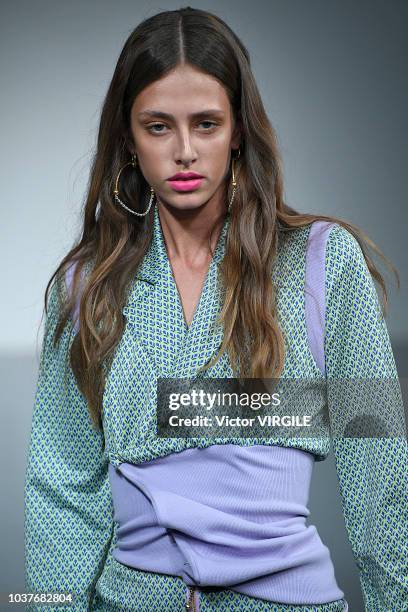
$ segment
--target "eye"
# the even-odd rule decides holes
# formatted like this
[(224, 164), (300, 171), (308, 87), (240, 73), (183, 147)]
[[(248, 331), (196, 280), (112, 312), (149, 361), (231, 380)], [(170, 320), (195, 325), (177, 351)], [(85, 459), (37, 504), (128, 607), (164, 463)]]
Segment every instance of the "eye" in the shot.
[(154, 124), (149, 125), (151, 126), (147, 126), (147, 130), (153, 133), (160, 133), (161, 131), (160, 132), (156, 132), (153, 128), (158, 127), (156, 126), (163, 127), (164, 127), (164, 124), (156, 123)]
[[(165, 130), (160, 130), (158, 131), (153, 128), (162, 127), (166, 127), (164, 124), (160, 123), (155, 123), (148, 126), (147, 125), (147, 130), (155, 134), (163, 133), (164, 131)], [(207, 120), (205, 120), (201, 122), (197, 125), (209, 124), (209, 128), (204, 130), (207, 131), (211, 131), (209, 130), (218, 125), (214, 122)]]
[(211, 127), (218, 125), (214, 122), (208, 120), (204, 120), (206, 121), (201, 122), (201, 126), (203, 124), (210, 124), (210, 128)]

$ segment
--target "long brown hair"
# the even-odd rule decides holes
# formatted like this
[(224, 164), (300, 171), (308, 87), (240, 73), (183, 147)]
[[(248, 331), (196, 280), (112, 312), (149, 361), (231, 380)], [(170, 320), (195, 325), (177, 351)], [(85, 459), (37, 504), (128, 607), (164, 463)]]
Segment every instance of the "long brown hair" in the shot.
[[(136, 217), (115, 204), (112, 195), (115, 179), (120, 169), (129, 159), (133, 141), (130, 126), (130, 111), (135, 97), (147, 86), (181, 64), (187, 63), (216, 78), (225, 87), (235, 118), (241, 120), (242, 128), (241, 156), (236, 164), (238, 189), (233, 203), (225, 255), (219, 269), (225, 292), (221, 320), (224, 326), (224, 339), (217, 358), (227, 349), (234, 372), (245, 378), (278, 378), (283, 369), (285, 353), (283, 336), (277, 321), (275, 298), (271, 272), (281, 232), (291, 231), (320, 219), (338, 223), (349, 231), (359, 242), (370, 272), (380, 285), (383, 293), (383, 315), (387, 310), (387, 294), (384, 281), (368, 255), (365, 243), (375, 250), (396, 275), (399, 287), (398, 273), (371, 240), (355, 226), (335, 217), (300, 213), (283, 202), (282, 163), (275, 134), (265, 110), (251, 70), (248, 51), (228, 25), (217, 16), (202, 10), (186, 7), (157, 14), (141, 22), (129, 36), (122, 50), (103, 104), (96, 148), (90, 172), (89, 187), (84, 205), (82, 236), (63, 259), (47, 284), (44, 300), (47, 314), (48, 293), (54, 278), (59, 283), (68, 267), (76, 262), (72, 291), (63, 304), (54, 338), (57, 342), (76, 304), (82, 270), (87, 270), (80, 300), (80, 328), (73, 341), (70, 352), (70, 363), (79, 387), (87, 400), (93, 422), (100, 429), (103, 392), (106, 378), (105, 365), (112, 359), (115, 348), (122, 335), (125, 323), (122, 312), (130, 285), (152, 238), (153, 207), (145, 217)], [(144, 211), (149, 195), (149, 187), (140, 170), (122, 173), (119, 192), (139, 212)], [(249, 356), (247, 362), (240, 358), (244, 345)], [(229, 182), (226, 188), (228, 202), (231, 195)]]

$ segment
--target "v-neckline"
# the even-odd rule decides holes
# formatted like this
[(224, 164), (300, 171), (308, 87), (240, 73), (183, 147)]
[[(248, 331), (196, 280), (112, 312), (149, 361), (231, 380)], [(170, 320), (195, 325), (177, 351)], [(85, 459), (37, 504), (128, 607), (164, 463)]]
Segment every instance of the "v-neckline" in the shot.
[(199, 305), (206, 286), (213, 258), (212, 257), (208, 266), (207, 271), (205, 275), (204, 280), (201, 286), (201, 289), (198, 300), (196, 304), (190, 324), (187, 323), (185, 312), (183, 305), (181, 294), (174, 275), (174, 270), (169, 259), (169, 265), (172, 278), (172, 283), (174, 283), (175, 289), (177, 293), (178, 305), (180, 311), (184, 322), (184, 326), (186, 333), (188, 333), (194, 321), (194, 319), (199, 308)]
[(212, 256), (203, 282), (201, 288), (200, 294), (190, 324), (188, 324), (186, 319), (180, 292), (176, 282), (174, 272), (168, 254), (163, 231), (157, 206), (155, 206), (155, 213), (157, 216), (157, 224), (162, 251), (169, 276), (177, 297), (178, 317), (182, 322), (185, 336), (190, 335), (195, 327), (197, 319), (199, 318), (203, 300), (208, 290), (208, 284), (214, 267), (222, 256), (224, 251), (224, 239), (229, 223), (229, 215), (227, 214), (225, 218)]

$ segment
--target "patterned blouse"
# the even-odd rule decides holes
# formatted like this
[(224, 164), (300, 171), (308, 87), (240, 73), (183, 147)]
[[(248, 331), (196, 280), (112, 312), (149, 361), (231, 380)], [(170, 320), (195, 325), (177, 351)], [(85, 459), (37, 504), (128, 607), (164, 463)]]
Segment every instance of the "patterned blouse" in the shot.
[[(224, 254), (230, 218), (225, 220), (190, 327), (186, 325), (180, 298), (169, 261), (156, 206), (154, 213), (153, 239), (131, 285), (123, 311), (126, 324), (107, 377), (103, 400), (103, 432), (93, 428), (84, 396), (80, 393), (68, 361), (69, 349), (78, 327), (77, 311), (67, 323), (57, 348), (51, 343), (59, 315), (59, 297), (67, 297), (67, 283), (57, 282), (51, 291), (40, 362), (26, 472), (25, 505), (26, 590), (30, 592), (66, 591), (76, 595), (71, 610), (183, 610), (186, 589), (179, 577), (135, 571), (118, 563), (111, 555), (117, 538), (108, 468), (125, 462), (139, 464), (191, 448), (205, 448), (214, 444), (265, 445), (297, 448), (312, 453), (316, 461), (324, 460), (332, 449), (335, 459), (346, 529), (359, 574), (366, 610), (376, 612), (408, 610), (408, 465), (405, 415), (392, 348), (374, 284), (357, 240), (337, 223), (327, 226), (320, 272), (325, 307), (320, 310), (322, 364), (311, 340), (306, 311), (306, 254), (314, 247), (310, 239), (312, 225), (282, 234), (272, 275), (276, 291), (279, 322), (285, 339), (286, 355), (281, 379), (320, 381), (305, 412), (321, 419), (318, 437), (231, 437), (161, 438), (157, 436), (157, 378), (195, 378), (198, 369), (217, 353), (223, 337), (222, 327), (212, 328), (223, 301), (217, 271)], [(265, 602), (265, 607), (256, 607), (252, 598), (227, 591), (202, 598), (200, 610), (326, 611), (344, 608), (287, 606)], [(233, 372), (227, 354), (201, 376), (213, 378), (233, 378)], [(371, 422), (380, 427), (375, 436), (363, 437), (368, 405)], [(36, 610), (61, 609), (39, 602), (27, 607)], [(374, 380), (368, 391), (363, 384)], [(365, 393), (374, 395), (370, 403)]]

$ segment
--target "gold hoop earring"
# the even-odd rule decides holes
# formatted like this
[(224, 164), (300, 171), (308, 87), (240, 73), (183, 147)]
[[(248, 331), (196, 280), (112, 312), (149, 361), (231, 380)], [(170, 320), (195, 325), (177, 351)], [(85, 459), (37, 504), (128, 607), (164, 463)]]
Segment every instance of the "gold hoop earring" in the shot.
[(239, 147), (237, 156), (232, 158), (231, 162), (232, 182), (232, 193), (229, 204), (228, 205), (228, 213), (230, 213), (231, 207), (235, 194), (237, 186), (235, 174), (235, 161), (239, 159), (241, 155), (241, 152)]
[(119, 197), (119, 193), (118, 186), (120, 175), (122, 171), (126, 166), (131, 165), (135, 168), (137, 167), (137, 160), (136, 155), (132, 154), (131, 162), (128, 162), (121, 167), (116, 178), (115, 184), (115, 188), (113, 192), (114, 197), (117, 202), (125, 209), (129, 212), (134, 215), (141, 216), (145, 216), (149, 211), (153, 202), (154, 196), (154, 189), (150, 186), (150, 191), (151, 193), (149, 203), (147, 208), (144, 213), (140, 213), (133, 210), (126, 206)]

